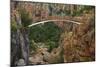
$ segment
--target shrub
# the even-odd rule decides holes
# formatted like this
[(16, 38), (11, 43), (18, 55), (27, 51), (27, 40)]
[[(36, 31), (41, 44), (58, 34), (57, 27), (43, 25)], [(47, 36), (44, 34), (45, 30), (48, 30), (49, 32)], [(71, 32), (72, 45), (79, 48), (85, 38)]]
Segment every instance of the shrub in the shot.
[(19, 12), (21, 15), (21, 19), (23, 27), (27, 27), (28, 25), (32, 23), (32, 17), (30, 16), (28, 11), (27, 11), (23, 8), (22, 7), (19, 11)]

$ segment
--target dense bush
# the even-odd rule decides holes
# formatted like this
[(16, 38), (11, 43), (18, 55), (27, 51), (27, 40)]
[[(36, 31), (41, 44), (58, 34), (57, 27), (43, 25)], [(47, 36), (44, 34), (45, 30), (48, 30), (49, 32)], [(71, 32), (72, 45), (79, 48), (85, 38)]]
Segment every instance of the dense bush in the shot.
[(23, 27), (27, 27), (28, 25), (32, 23), (32, 17), (30, 16), (28, 11), (27, 11), (23, 8), (19, 9), (19, 10), (21, 17), (21, 19)]
[(30, 36), (29, 34), (30, 40), (34, 40), (36, 43), (41, 42), (45, 43), (46, 47), (47, 45), (50, 52), (53, 48), (58, 46), (58, 42), (60, 37), (61, 31), (61, 29), (53, 23), (51, 22), (47, 23), (46, 23), (43, 25), (39, 24), (41, 25), (37, 25), (31, 28), (30, 29)]
[(17, 28), (16, 21), (15, 20), (11, 20), (11, 31), (16, 32)]
[(36, 42), (45, 42), (49, 40), (49, 41), (53, 41), (57, 42), (59, 40), (60, 32), (61, 34), (61, 29), (53, 23), (52, 22), (50, 23), (46, 23), (43, 25), (37, 25), (31, 28), (30, 29), (30, 39), (32, 39)]

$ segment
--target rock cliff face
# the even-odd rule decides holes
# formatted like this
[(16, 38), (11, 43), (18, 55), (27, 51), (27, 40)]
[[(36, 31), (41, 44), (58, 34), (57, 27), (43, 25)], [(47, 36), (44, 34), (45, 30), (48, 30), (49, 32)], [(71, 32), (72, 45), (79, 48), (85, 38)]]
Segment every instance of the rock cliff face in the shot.
[[(23, 59), (23, 65), (27, 65), (28, 63), (28, 57), (29, 53), (28, 55), (29, 51), (29, 42), (28, 33), (29, 35), (28, 29), (22, 29), (22, 24), (21, 19), (19, 13), (18, 15), (16, 11), (15, 17), (16, 21), (16, 28), (17, 26), (16, 31), (12, 31), (11, 34), (11, 39), (12, 37), (11, 42), (11, 59), (12, 57), (11, 62), (12, 66), (15, 65), (20, 64), (20, 59)], [(18, 61), (19, 61), (19, 62), (18, 63)]]
[(66, 31), (61, 35), (63, 35), (62, 38), (63, 38), (62, 42), (64, 50), (64, 62), (71, 62), (86, 61), (91, 61), (95, 60), (95, 26), (94, 21), (95, 23), (94, 17), (89, 15), (84, 15), (86, 16), (80, 17), (83, 19), (79, 20), (81, 23), (84, 23), (80, 25), (75, 28), (75, 26), (74, 26), (70, 28), (74, 28), (70, 31), (72, 32), (68, 32)]

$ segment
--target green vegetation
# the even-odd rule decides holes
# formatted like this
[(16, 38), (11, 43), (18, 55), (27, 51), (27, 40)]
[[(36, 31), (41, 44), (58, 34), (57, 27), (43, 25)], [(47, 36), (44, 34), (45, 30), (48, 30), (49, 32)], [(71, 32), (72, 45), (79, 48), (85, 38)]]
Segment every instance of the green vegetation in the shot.
[(30, 28), (30, 36), (29, 34), (30, 40), (34, 40), (36, 43), (41, 42), (45, 43), (49, 48), (49, 50), (50, 52), (53, 48), (58, 46), (58, 43), (61, 32), (62, 31), (58, 26), (51, 22), (47, 23), (46, 23), (43, 25), (39, 24), (41, 25), (32, 26), (34, 27)]
[(16, 21), (15, 20), (11, 20), (11, 31), (15, 32), (17, 29)]
[(21, 19), (23, 27), (27, 27), (28, 25), (32, 23), (32, 18), (29, 14), (29, 12), (28, 12), (23, 8), (18, 9), (20, 10), (19, 13), (20, 11)]

